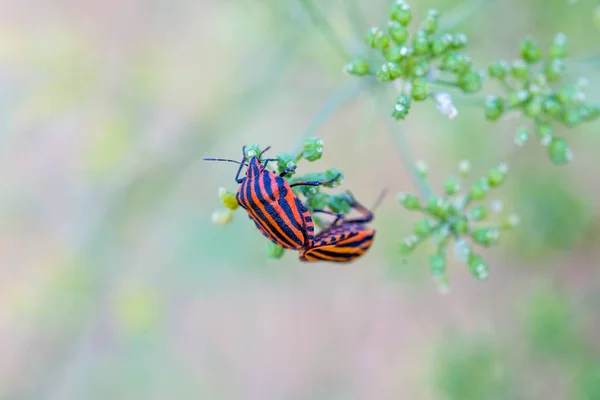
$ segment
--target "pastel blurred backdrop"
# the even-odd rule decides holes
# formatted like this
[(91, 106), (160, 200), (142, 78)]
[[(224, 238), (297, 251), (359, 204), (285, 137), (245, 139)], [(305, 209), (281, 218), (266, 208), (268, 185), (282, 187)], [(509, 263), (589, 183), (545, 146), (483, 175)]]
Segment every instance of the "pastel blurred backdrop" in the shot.
[[(381, 110), (365, 92), (330, 115), (315, 132), (326, 143), (323, 159), (299, 166), (313, 170), (336, 166), (345, 172), (344, 185), (368, 206), (385, 187), (391, 192), (376, 213), (377, 238), (371, 250), (353, 265), (301, 264), (290, 251), (281, 261), (266, 261), (263, 237), (240, 211), (229, 226), (213, 226), (210, 214), (219, 207), (218, 186), (236, 190), (234, 164), (202, 162), (204, 156), (238, 158), (243, 143), (271, 145), (275, 153), (289, 151), (330, 97), (358, 82), (341, 71), (346, 61), (331, 47), (297, 0), (176, 0), (78, 1), (2, 0), (0, 10), (0, 399), (379, 399), (600, 399), (600, 216), (597, 162), (600, 146), (597, 122), (566, 132), (576, 157), (566, 168), (552, 165), (538, 142), (517, 151), (512, 140), (519, 121), (484, 122), (482, 108), (456, 98), (459, 116), (452, 122), (429, 104), (420, 104), (405, 122), (395, 124), (406, 134), (414, 157), (428, 162), (434, 186), (455, 169), (459, 159), (470, 158), (475, 174), (506, 160), (512, 167), (506, 185), (495, 193), (509, 211), (521, 215), (521, 228), (503, 238), (499, 246), (482, 253), (491, 266), (489, 279), (477, 282), (459, 262), (449, 264), (450, 293), (440, 294), (428, 273), (426, 248), (407, 258), (398, 254), (398, 242), (409, 233), (415, 219), (397, 204), (394, 193), (416, 191), (400, 160), (394, 133), (388, 132), (388, 109)], [(558, 30), (569, 35), (569, 78), (589, 77), (589, 98), (600, 102), (600, 71), (593, 57), (600, 54), (600, 32), (593, 19), (597, 1), (527, 0), (483, 1), (413, 0), (416, 15), (431, 7), (459, 19), (456, 27), (469, 35), (472, 57), (480, 68), (495, 59), (515, 57), (518, 42), (530, 33), (546, 45)], [(351, 53), (360, 51), (367, 27), (385, 22), (385, 1), (325, 0), (317, 3)]]

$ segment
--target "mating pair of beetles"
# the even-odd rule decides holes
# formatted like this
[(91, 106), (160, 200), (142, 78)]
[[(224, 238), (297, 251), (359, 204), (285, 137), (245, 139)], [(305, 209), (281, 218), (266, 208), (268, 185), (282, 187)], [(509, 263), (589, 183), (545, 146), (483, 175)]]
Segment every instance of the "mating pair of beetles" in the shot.
[[(240, 164), (235, 179), (240, 184), (236, 196), (237, 201), (255, 223), (259, 231), (272, 242), (284, 248), (300, 251), (299, 260), (310, 262), (322, 261), (337, 262), (350, 262), (363, 255), (370, 248), (376, 231), (363, 225), (373, 220), (373, 213), (357, 202), (349, 192), (350, 206), (362, 214), (362, 218), (346, 219), (344, 215), (324, 210), (312, 210), (317, 212), (335, 215), (337, 219), (315, 236), (313, 220), (307, 208), (290, 189), (295, 186), (318, 186), (335, 181), (340, 175), (328, 181), (306, 181), (289, 184), (283, 177), (297, 168), (287, 168), (278, 175), (266, 168), (266, 164), (277, 159), (266, 159), (263, 164), (260, 160), (262, 156), (270, 147), (255, 155), (245, 164), (246, 153), (244, 145), (241, 161), (217, 158), (203, 158), (208, 161), (224, 161)], [(247, 167), (245, 176), (240, 178), (243, 166)]]

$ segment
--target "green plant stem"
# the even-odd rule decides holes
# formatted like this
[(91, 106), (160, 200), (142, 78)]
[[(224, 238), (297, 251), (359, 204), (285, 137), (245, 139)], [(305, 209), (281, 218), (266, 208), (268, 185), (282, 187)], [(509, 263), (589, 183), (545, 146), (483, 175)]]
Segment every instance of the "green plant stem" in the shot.
[(332, 47), (336, 49), (336, 50), (343, 59), (348, 60), (351, 58), (348, 52), (347, 52), (343, 43), (339, 38), (325, 17), (314, 3), (313, 0), (299, 0), (303, 7), (310, 17), (313, 24), (318, 27), (322, 34), (329, 42)]
[(432, 81), (433, 84), (437, 84), (441, 86), (451, 87), (457, 89), (455, 88), (459, 88), (459, 86), (457, 83), (443, 80), (438, 79), (434, 81)]
[(292, 153), (292, 154), (296, 155), (296, 161), (299, 161), (302, 156), (303, 140), (311, 135), (334, 113), (350, 100), (356, 97), (375, 82), (375, 80), (362, 78), (359, 82), (354, 82), (333, 93), (321, 109), (309, 123), (307, 127), (302, 131)]
[(445, 15), (440, 24), (440, 30), (448, 30), (455, 27), (468, 18), (474, 13), (484, 6), (490, 4), (495, 0), (470, 0), (472, 1), (467, 1), (463, 4), (461, 4), (455, 12)]
[[(403, 130), (398, 128), (398, 124), (395, 124), (392, 118), (385, 114), (383, 115), (388, 125), (388, 130), (395, 142), (402, 163), (405, 170), (408, 171), (413, 182), (421, 196), (427, 199), (430, 198), (433, 192), (427, 180), (421, 177), (416, 167), (416, 163), (411, 150), (410, 145)], [(386, 109), (386, 106), (373, 93), (373, 97), (377, 107), (382, 110)]]

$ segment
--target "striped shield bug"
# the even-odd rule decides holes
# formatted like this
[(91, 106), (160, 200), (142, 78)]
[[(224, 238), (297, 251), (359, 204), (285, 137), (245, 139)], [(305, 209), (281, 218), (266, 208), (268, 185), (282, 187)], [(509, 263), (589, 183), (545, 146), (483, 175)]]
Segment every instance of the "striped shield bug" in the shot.
[(338, 214), (324, 210), (313, 210), (313, 213), (318, 212), (335, 215), (336, 219), (327, 227), (314, 237), (314, 242), (312, 247), (305, 248), (300, 253), (299, 260), (308, 262), (327, 261), (332, 262), (345, 263), (353, 261), (361, 256), (369, 249), (373, 242), (375, 234), (375, 230), (366, 227), (365, 225), (373, 220), (374, 216), (373, 211), (382, 200), (387, 191), (383, 191), (371, 210), (369, 210), (356, 201), (352, 193), (346, 192), (350, 198), (349, 205), (363, 216), (355, 219), (347, 219), (344, 214)]
[[(262, 154), (271, 147), (266, 148), (259, 155), (253, 155), (246, 164), (246, 146), (242, 148), (243, 156), (241, 162), (229, 159), (211, 158), (203, 158), (208, 161), (222, 161), (240, 164), (235, 179), (240, 185), (236, 194), (236, 198), (240, 206), (245, 209), (250, 219), (252, 219), (261, 233), (270, 240), (284, 248), (297, 250), (312, 246), (314, 235), (314, 224), (311, 216), (307, 209), (292, 191), (291, 187), (298, 186), (318, 186), (334, 182), (340, 175), (328, 181), (303, 181), (290, 184), (283, 177), (295, 169), (297, 167), (287, 168), (279, 175), (265, 168), (269, 162), (277, 159), (265, 159), (264, 164), (260, 161)], [(245, 176), (240, 178), (243, 166), (247, 167)]]

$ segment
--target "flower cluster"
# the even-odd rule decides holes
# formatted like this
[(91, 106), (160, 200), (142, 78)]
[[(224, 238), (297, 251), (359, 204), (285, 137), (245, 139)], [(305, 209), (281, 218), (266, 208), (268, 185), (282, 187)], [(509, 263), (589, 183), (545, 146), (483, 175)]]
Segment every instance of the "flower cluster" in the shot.
[[(384, 57), (380, 65), (373, 65), (363, 58), (355, 59), (345, 66), (345, 72), (356, 76), (375, 75), (380, 82), (394, 82), (401, 92), (396, 99), (391, 115), (397, 120), (406, 119), (412, 102), (433, 99), (437, 104), (437, 109), (452, 120), (458, 113), (449, 94), (444, 92), (435, 92), (433, 88), (438, 85), (448, 86), (468, 94), (479, 92), (486, 77), (498, 81), (507, 92), (503, 95), (491, 95), (486, 97), (483, 105), (485, 118), (489, 121), (496, 121), (504, 114), (510, 111), (518, 111), (525, 120), (530, 120), (536, 133), (553, 163), (559, 165), (568, 163), (573, 155), (565, 139), (553, 133), (553, 122), (559, 122), (569, 128), (600, 117), (600, 105), (587, 102), (583, 89), (587, 82), (582, 77), (576, 84), (560, 84), (564, 75), (567, 39), (563, 33), (557, 34), (544, 55), (541, 46), (530, 37), (520, 43), (520, 57), (510, 63), (502, 60), (488, 65), (487, 74), (474, 68), (472, 60), (464, 51), (467, 45), (467, 36), (462, 33), (438, 32), (439, 12), (434, 9), (428, 10), (413, 33), (409, 33), (409, 25), (413, 20), (411, 9), (406, 0), (396, 0), (388, 14), (388, 28), (373, 27), (367, 32), (366, 43)], [(516, 132), (515, 143), (522, 146), (530, 135), (528, 126), (524, 124)]]
[[(586, 102), (583, 89), (587, 82), (582, 78), (575, 84), (560, 84), (565, 72), (565, 61), (567, 42), (567, 36), (558, 32), (547, 50), (547, 56), (544, 60), (541, 46), (529, 37), (520, 44), (520, 58), (508, 63), (502, 60), (492, 63), (488, 69), (489, 76), (500, 82), (507, 92), (504, 96), (491, 95), (486, 98), (484, 109), (486, 120), (496, 121), (507, 111), (518, 111), (525, 118), (533, 122), (535, 132), (543, 145), (547, 146), (549, 158), (556, 164), (564, 164), (571, 160), (572, 152), (564, 139), (553, 134), (552, 122), (558, 122), (570, 127), (600, 117), (600, 105)], [(521, 147), (530, 136), (528, 128), (524, 125), (517, 130), (514, 142)]]
[[(345, 214), (350, 211), (351, 200), (346, 193), (327, 193), (321, 187), (332, 188), (343, 184), (343, 172), (336, 168), (331, 168), (323, 172), (313, 173), (308, 173), (301, 175), (296, 175), (297, 163), (303, 159), (312, 162), (319, 160), (323, 154), (323, 141), (317, 137), (309, 137), (304, 140), (304, 146), (297, 154), (283, 153), (279, 154), (275, 157), (276, 161), (269, 162), (266, 168), (279, 174), (285, 171), (291, 171), (283, 177), (291, 184), (298, 182), (315, 181), (332, 181), (321, 186), (298, 186), (291, 189), (295, 195), (299, 196), (309, 211), (327, 209), (335, 213)], [(225, 225), (232, 221), (234, 212), (239, 206), (235, 193), (224, 188), (219, 188), (219, 196), (225, 208), (214, 212), (212, 217), (214, 224)], [(269, 258), (277, 259), (282, 257), (284, 253), (283, 248), (271, 242), (266, 243), (266, 253)], [(261, 154), (261, 148), (256, 144), (245, 145), (246, 153), (246, 162), (253, 157)], [(313, 220), (317, 226), (323, 227), (322, 222), (316, 215), (312, 215)]]
[[(444, 196), (433, 195), (424, 201), (414, 194), (399, 193), (398, 199), (405, 209), (422, 213), (426, 216), (415, 224), (412, 235), (404, 239), (399, 246), (402, 254), (408, 254), (427, 239), (431, 239), (437, 248), (429, 261), (431, 272), (435, 280), (442, 285), (447, 285), (446, 267), (447, 263), (446, 250), (450, 242), (454, 241), (454, 252), (459, 261), (466, 263), (472, 274), (478, 279), (485, 279), (488, 274), (488, 267), (481, 257), (472, 250), (473, 245), (489, 247), (498, 243), (501, 231), (516, 226), (519, 219), (513, 215), (502, 222), (482, 225), (492, 215), (502, 212), (502, 204), (499, 200), (484, 203), (491, 189), (499, 187), (504, 182), (508, 169), (505, 163), (489, 170), (486, 175), (476, 180), (463, 191), (461, 179), (466, 177), (470, 170), (470, 162), (462, 161), (459, 165), (459, 176), (448, 177), (443, 184)], [(422, 163), (418, 168), (425, 179), (426, 169)]]
[(410, 109), (411, 101), (423, 101), (431, 97), (436, 101), (441, 112), (452, 118), (457, 114), (451, 102), (448, 94), (443, 93), (441, 98), (433, 92), (432, 85), (439, 83), (450, 84), (466, 93), (473, 93), (482, 89), (483, 73), (474, 69), (471, 57), (461, 52), (467, 45), (467, 36), (463, 33), (438, 32), (439, 12), (434, 9), (428, 10), (424, 18), (419, 22), (415, 32), (409, 33), (408, 28), (413, 19), (411, 8), (405, 1), (397, 0), (388, 13), (389, 22), (387, 28), (373, 27), (369, 30), (366, 39), (368, 45), (379, 52), (384, 57), (380, 66), (371, 66), (367, 60), (360, 58), (352, 61), (344, 67), (347, 73), (358, 76), (375, 75), (380, 82), (389, 82), (399, 80), (401, 93), (397, 98), (391, 115), (396, 119), (405, 119)]

